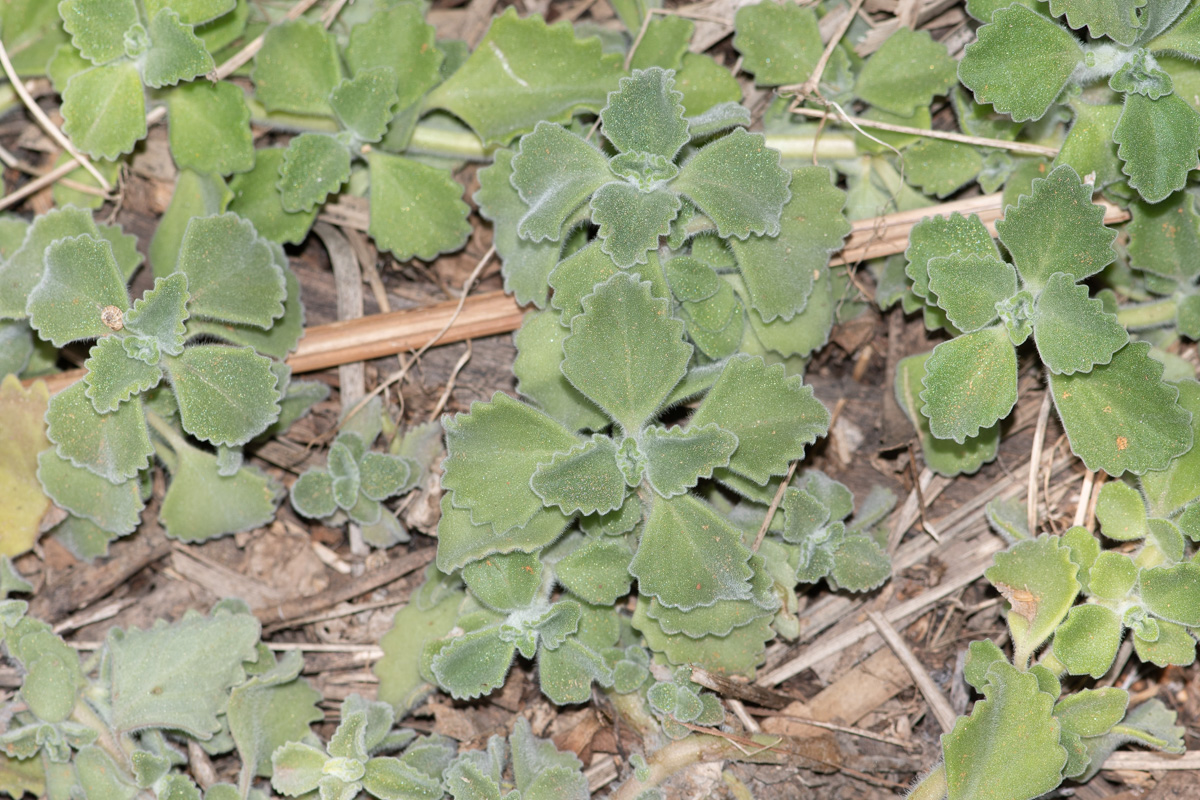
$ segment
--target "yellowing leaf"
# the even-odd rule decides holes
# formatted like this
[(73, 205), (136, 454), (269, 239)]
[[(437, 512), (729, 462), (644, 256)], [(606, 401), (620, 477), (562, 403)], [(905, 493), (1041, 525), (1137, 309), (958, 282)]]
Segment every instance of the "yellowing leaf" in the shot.
[(50, 395), (44, 382), (39, 381), (24, 390), (15, 375), (7, 375), (0, 385), (0, 497), (5, 498), (0, 505), (0, 555), (15, 556), (31, 549), (38, 534), (40, 521), (50, 506), (50, 500), (44, 493), (37, 478), (37, 453), (51, 446), (45, 434), (44, 416)]

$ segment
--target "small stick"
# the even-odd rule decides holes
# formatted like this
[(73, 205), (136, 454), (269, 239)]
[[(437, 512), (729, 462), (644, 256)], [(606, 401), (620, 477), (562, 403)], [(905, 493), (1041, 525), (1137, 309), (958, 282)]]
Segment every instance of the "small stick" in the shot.
[(1032, 444), (1027, 487), (1027, 520), (1030, 537), (1036, 536), (1037, 526), (1037, 481), (1047, 425), (1051, 406), (1051, 395), (1048, 390), (1044, 393)]
[(878, 741), (909, 750), (919, 747), (913, 742), (908, 742), (861, 728), (839, 725), (806, 717), (767, 710), (754, 710), (747, 712), (762, 717), (786, 719), (825, 729), (849, 734)]
[(782, 498), (794, 475), (800, 459), (793, 461), (785, 477), (779, 486), (768, 508), (766, 516), (761, 526), (751, 549), (756, 553), (764, 538), (772, 520), (781, 503)]
[(953, 728), (957, 715), (926, 670), (901, 636), (882, 614), (876, 611), (868, 612), (868, 617), (882, 637), (911, 675), (915, 683), (925, 698), (933, 714), (944, 732), (948, 732)]
[(804, 83), (798, 86), (788, 86), (780, 87), (779, 93), (795, 93), (802, 96), (818, 94), (819, 83), (828, 62), (837, 46), (848, 30), (865, 0), (854, 0), (846, 16), (828, 42), (812, 73)]
[(1087, 517), (1087, 513), (1090, 503), (1090, 499), (1096, 477), (1096, 472), (1089, 470), (1084, 474), (1084, 481), (1080, 491), (1080, 496), (1076, 508), (1072, 524), (1074, 526), (1083, 526)]

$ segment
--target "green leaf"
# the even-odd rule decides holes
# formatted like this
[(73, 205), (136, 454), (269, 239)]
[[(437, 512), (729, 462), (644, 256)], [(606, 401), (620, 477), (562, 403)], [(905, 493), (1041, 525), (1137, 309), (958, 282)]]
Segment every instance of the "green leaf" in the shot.
[(29, 295), (43, 275), (45, 250), (53, 242), (59, 239), (87, 234), (98, 237), (99, 231), (89, 211), (73, 207), (52, 210), (38, 216), (28, 225), (21, 244), (13, 251), (5, 252), (7, 258), (0, 263), (0, 317), (20, 319), (26, 317), (26, 306)]
[(187, 318), (188, 284), (187, 275), (176, 273), (164, 278), (156, 279), (153, 287), (134, 303), (130, 311), (125, 315), (124, 322), (125, 329), (141, 338), (154, 342), (159, 351), (168, 355), (178, 355), (182, 352), (185, 330), (184, 322)]
[(557, 124), (543, 122), (531, 133), (522, 138), (517, 152), (511, 159), (511, 182), (528, 208), (520, 220), (518, 230), (521, 237), (536, 242), (546, 240), (557, 241), (561, 238), (563, 225), (576, 209), (603, 184), (613, 179), (606, 157), (592, 145)]
[[(228, 476), (221, 475), (217, 457), (187, 445), (180, 436), (169, 442), (176, 458), (170, 484), (162, 501), (159, 518), (169, 538), (192, 542), (200, 542), (218, 536), (245, 531), (268, 523), (273, 519), (276, 507), (277, 484), (258, 468), (243, 466)], [(220, 503), (212, 502), (219, 496)]]
[(1119, 541), (1126, 541), (1144, 539), (1149, 535), (1145, 503), (1140, 493), (1130, 485), (1115, 481), (1104, 484), (1099, 493), (1096, 508), (1096, 513), (1102, 532), (1106, 537)]
[(461, 576), (474, 597), (488, 607), (501, 612), (512, 612), (529, 607), (533, 603), (541, 582), (542, 565), (536, 553), (530, 554), (516, 552), (507, 554), (496, 554), (464, 566)]
[(487, 628), (450, 639), (432, 658), (431, 669), (438, 683), (456, 699), (470, 699), (484, 695), (503, 685), (506, 676), (516, 650), (515, 644), (500, 639), (496, 628)]
[(1025, 5), (1014, 4), (994, 11), (990, 22), (977, 31), (977, 41), (967, 46), (958, 69), (958, 78), (973, 92), (977, 102), (992, 104), (997, 111), (1011, 115), (1015, 122), (1040, 119), (1063, 90), (1075, 69), (1085, 58), (1079, 42), (1066, 30)]
[[(714, 133), (713, 125), (716, 120), (707, 117), (709, 111), (718, 112), (718, 119), (740, 119), (735, 124), (749, 124), (745, 120), (748, 115), (746, 111), (734, 111), (728, 116), (716, 107), (723, 105), (740, 104), (742, 97), (741, 86), (726, 66), (719, 64), (709, 54), (688, 52), (683, 55), (680, 68), (676, 73), (676, 88), (684, 94), (683, 103), (689, 123), (689, 132), (693, 139), (703, 135), (705, 130)], [(727, 128), (728, 124), (719, 124), (717, 130)]]
[(628, 569), (632, 556), (625, 542), (604, 539), (592, 539), (555, 565), (555, 577), (573, 594), (590, 603), (609, 606), (628, 593), (632, 579)]
[(91, 69), (73, 76), (64, 90), (61, 111), (63, 119), (62, 129), (78, 149), (89, 155), (107, 160), (113, 160), (132, 151), (137, 142), (146, 136), (144, 87), (136, 66), (127, 60)]
[(1122, 624), (1118, 614), (1105, 606), (1090, 604), (1074, 607), (1055, 632), (1053, 640), (1053, 653), (1067, 668), (1071, 675), (1088, 674), (1095, 678), (1101, 678), (1112, 665), (1121, 642)]
[(719, 600), (741, 600), (750, 598), (752, 569), (748, 565), (750, 551), (742, 545), (737, 531), (705, 503), (689, 495), (681, 495), (670, 499), (654, 498), (636, 555), (629, 566), (629, 572), (638, 579), (640, 593), (656, 597), (663, 605), (684, 610), (710, 605)]
[(744, 600), (721, 600), (710, 606), (703, 606), (687, 611), (666, 607), (653, 599), (646, 610), (647, 616), (656, 621), (663, 632), (669, 635), (683, 634), (691, 638), (701, 638), (705, 636), (726, 636), (732, 631), (765, 616), (771, 616), (779, 608), (779, 602), (774, 593), (774, 582), (760, 555), (752, 555), (749, 563), (754, 571), (752, 579), (752, 598)]
[(714, 269), (698, 259), (687, 256), (681, 256), (672, 259), (662, 266), (668, 280), (673, 296), (680, 301), (689, 302), (698, 302), (714, 296), (720, 288), (721, 281)]
[(1088, 592), (1093, 596), (1109, 600), (1123, 600), (1136, 584), (1138, 579), (1138, 568), (1129, 556), (1113, 551), (1104, 551), (1095, 560), (1089, 570)]
[(1180, 624), (1193, 627), (1200, 626), (1200, 599), (1197, 595), (1196, 586), (1200, 584), (1200, 563), (1182, 563), (1171, 566), (1160, 566), (1143, 569), (1139, 575), (1140, 595), (1147, 609), (1158, 617)]
[(805, 447), (827, 432), (830, 418), (828, 410), (813, 396), (812, 387), (804, 386), (799, 376), (786, 377), (784, 367), (778, 364), (769, 366), (760, 358), (740, 355), (730, 359), (716, 382), (688, 424), (691, 429), (714, 423), (737, 437), (738, 447), (729, 461), (728, 469), (759, 484), (765, 484), (771, 476), (785, 474), (791, 462), (803, 457)]
[(1127, 226), (1131, 266), (1179, 281), (1191, 280), (1200, 274), (1200, 216), (1197, 212), (1194, 197), (1186, 192), (1177, 192), (1162, 203), (1152, 204), (1137, 200), (1129, 204), (1132, 218)]
[(1150, 54), (1139, 49), (1109, 78), (1109, 86), (1113, 91), (1126, 94), (1135, 93), (1156, 100), (1165, 95), (1171, 94), (1173, 90), (1173, 82), (1170, 74), (1158, 68)]
[(842, 543), (833, 553), (833, 566), (828, 577), (833, 588), (861, 592), (877, 588), (891, 575), (892, 566), (890, 556), (869, 536), (856, 535), (846, 537)]
[[(299, 281), (290, 268), (283, 267), (288, 296), (284, 302), (284, 315), (273, 323), (270, 329), (265, 331), (257, 326), (194, 320), (187, 325), (189, 337), (204, 334), (217, 337), (234, 344), (251, 346), (260, 353), (279, 359), (285, 359), (294, 350), (303, 333), (304, 309), (299, 296), (300, 288)], [(286, 259), (281, 250), (277, 250), (275, 260), (277, 264), (286, 264)]]
[(1006, 663), (1007, 659), (1003, 651), (992, 640), (986, 640), (974, 641), (969, 644), (963, 670), (964, 680), (972, 687), (981, 692), (988, 682), (988, 672), (992, 664), (999, 662)]
[[(1170, 24), (1170, 29), (1164, 32), (1161, 28), (1156, 31), (1152, 20), (1141, 33), (1139, 39), (1144, 43), (1149, 36), (1153, 36), (1146, 46), (1148, 50), (1156, 53), (1165, 51), (1177, 53), (1195, 58), (1200, 57), (1200, 51), (1196, 34), (1200, 24), (1200, 16), (1194, 7), (1182, 13), (1175, 7), (1181, 4), (1160, 4), (1164, 10), (1169, 9), (1180, 15), (1173, 20), (1165, 14), (1158, 18), (1159, 24), (1165, 27)], [(1147, 10), (1148, 15), (1154, 13), (1155, 8), (1152, 4)], [(1187, 9), (1187, 4), (1182, 4), (1183, 8)]]
[(399, 717), (404, 716), (432, 687), (421, 677), (420, 662), (423, 649), (428, 642), (447, 635), (456, 623), (459, 608), (465, 595), (456, 588), (457, 582), (443, 580), (443, 576), (430, 566), (425, 583), (414, 593), (410, 602), (395, 613), (391, 628), (379, 641), (385, 655), (372, 667), (379, 680), (378, 698), (393, 705)]
[[(751, 305), (766, 323), (780, 317), (787, 322), (805, 309), (817, 275), (826, 266), (830, 254), (840, 248), (851, 228), (842, 211), (847, 195), (832, 184), (829, 171), (823, 167), (802, 167), (793, 171), (790, 187), (792, 197), (784, 207), (780, 220), (780, 233), (775, 237), (758, 236), (744, 240), (730, 239), (729, 244), (744, 280)], [(743, 7), (750, 9), (770, 4)]]
[(599, 429), (607, 426), (608, 418), (567, 381), (560, 368), (563, 359), (562, 342), (571, 331), (559, 322), (559, 314), (552, 310), (526, 314), (521, 327), (513, 337), (518, 353), (513, 365), (513, 372), (518, 381), (517, 390), (523, 395), (532, 399), (545, 411), (573, 431), (584, 429)]
[(1045, 535), (1036, 539), (1019, 542), (1006, 551), (995, 554), (994, 565), (985, 572), (986, 577), (1009, 602), (1008, 622), (1014, 645), (1014, 663), (1023, 667), (1041, 644), (1048, 639), (1066, 616), (1080, 588), (1076, 575), (1079, 567), (1070, 559), (1070, 549), (1060, 544), (1058, 537)]
[(920, 188), (923, 193), (941, 198), (945, 198), (976, 178), (983, 168), (983, 158), (975, 148), (969, 145), (937, 139), (921, 139), (904, 152), (905, 178), (910, 185)]
[(316, 705), (322, 695), (298, 677), (305, 661), (299, 652), (284, 653), (278, 664), (231, 690), (227, 712), (229, 728), (243, 763), (260, 776), (270, 776), (272, 772), (272, 754), (289, 742), (297, 742), (308, 734), (312, 723), (321, 721), (324, 715)]
[(339, 192), (343, 184), (349, 179), (351, 170), (351, 156), (346, 147), (335, 137), (319, 133), (305, 133), (291, 139), (280, 169), (279, 189), (284, 210), (290, 212), (310, 212), (318, 205), (324, 203), (328, 195)]
[(1017, 385), (1016, 355), (1003, 326), (995, 326), (960, 336), (937, 346), (926, 362), (925, 390), (919, 395), (924, 404), (920, 412), (930, 420), (930, 431), (936, 438), (948, 438), (962, 444), (1007, 415), (1016, 403)]
[(293, 484), (290, 494), (291, 502), (295, 510), (304, 517), (317, 519), (331, 516), (337, 509), (337, 504), (334, 498), (334, 482), (329, 473), (323, 470), (313, 468), (308, 470)]
[(283, 208), (281, 195), (276, 187), (285, 153), (284, 148), (263, 148), (255, 151), (255, 167), (248, 172), (234, 175), (229, 184), (233, 197), (228, 203), (228, 210), (250, 221), (260, 236), (282, 244), (297, 244), (303, 241), (314, 221), (317, 213), (315, 209), (310, 212), (288, 212)]
[(193, 217), (208, 216), (223, 212), (232, 195), (219, 175), (202, 175), (188, 169), (180, 169), (171, 202), (161, 219), (149, 246), (149, 256), (155, 277), (166, 277), (174, 272), (180, 246), (187, 225)]
[(336, 41), (319, 23), (301, 19), (287, 21), (270, 27), (266, 32), (262, 46), (256, 56), (252, 74), (256, 97), (268, 110), (324, 116), (333, 116), (327, 99), (342, 77)]
[(279, 415), (281, 394), (276, 385), (277, 379), (270, 369), (271, 361), (250, 349), (215, 345), (199, 345), (185, 349), (182, 355), (164, 359), (177, 399), (183, 427), (194, 436), (215, 445), (240, 445), (264, 431)]
[(178, 168), (223, 175), (251, 170), (255, 163), (255, 155), (250, 124), (250, 114), (241, 89), (229, 82), (195, 81), (178, 87), (167, 95), (170, 145), (171, 153)]
[(1119, 122), (1113, 132), (1113, 139), (1118, 145), (1118, 155), (1124, 163), (1122, 170), (1129, 178), (1128, 182), (1147, 202), (1158, 203), (1185, 185), (1188, 172), (1196, 167), (1197, 151), (1200, 147), (1200, 114), (1176, 93), (1153, 100), (1140, 94), (1127, 94)]
[[(331, 93), (329, 102), (339, 121), (361, 141), (372, 143), (380, 141), (386, 131), (398, 99), (396, 92), (396, 73), (389, 65), (360, 70), (353, 79), (343, 80)], [(412, 9), (409, 5), (400, 9)]]
[(60, 457), (52, 450), (47, 450), (38, 455), (38, 477), (46, 493), (57, 505), (91, 521), (104, 530), (121, 535), (126, 535), (136, 529), (144, 505), (140, 499), (136, 480), (115, 485), (85, 468), (73, 466), (67, 459)]
[(678, 70), (694, 32), (695, 25), (691, 20), (678, 16), (653, 15), (648, 22), (644, 33), (630, 63), (632, 69), (642, 70), (654, 66)]
[(743, 69), (754, 75), (757, 86), (773, 86), (804, 83), (810, 76), (824, 49), (818, 27), (816, 14), (812, 8), (803, 8), (793, 4), (778, 4), (769, 1), (740, 7), (734, 18), (735, 35), (732, 43), (741, 55)]
[[(1149, 472), (1142, 476), (1141, 485), (1152, 513), (1158, 517), (1170, 517), (1200, 496), (1200, 452), (1193, 448), (1184, 455), (1173, 460), (1166, 470)], [(1193, 441), (1197, 440), (1197, 430), (1200, 426), (1200, 384), (1192, 380), (1185, 380), (1177, 384), (1180, 391), (1179, 401), (1181, 406), (1192, 414)], [(1179, 520), (1182, 528), (1183, 521)]]
[(549, 462), (539, 464), (531, 479), (531, 487), (546, 506), (558, 506), (565, 514), (605, 514), (620, 507), (625, 500), (626, 480), (618, 464), (617, 447), (610, 438), (597, 434), (589, 441), (564, 452), (556, 453)]
[(411, 459), (382, 453), (366, 453), (360, 461), (361, 479), (360, 491), (371, 500), (381, 501), (407, 490), (415, 484), (418, 473)]
[(677, 217), (681, 204), (679, 197), (665, 188), (644, 192), (629, 183), (609, 182), (600, 186), (592, 196), (590, 205), (592, 222), (598, 224), (602, 250), (609, 255), (617, 266), (624, 269), (647, 263), (649, 251), (658, 247), (659, 239), (670, 232), (670, 224)]
[(511, 182), (513, 150), (499, 149), (494, 154), (493, 164), (477, 172), (480, 186), (473, 199), (479, 207), (481, 216), (493, 223), (493, 240), (498, 256), (503, 260), (502, 269), (505, 290), (513, 294), (519, 304), (526, 305), (531, 303), (542, 309), (546, 306), (548, 276), (560, 261), (561, 245), (558, 241), (531, 242), (518, 236), (518, 225), (528, 208)]
[(667, 498), (684, 493), (696, 485), (700, 478), (710, 478), (714, 468), (728, 466), (730, 457), (738, 447), (738, 437), (714, 424), (683, 429), (679, 427), (666, 428), (654, 426), (643, 431), (639, 437), (638, 447), (646, 456), (646, 477), (656, 492)]
[(968, 253), (960, 253), (955, 255), (934, 257), (928, 261), (929, 289), (937, 298), (937, 304), (945, 310), (950, 321), (960, 330), (967, 333), (982, 329), (997, 318), (997, 305), (1015, 294), (1018, 288), (1017, 273), (1011, 265), (994, 256), (984, 256)]
[[(584, 311), (582, 301), (584, 297), (591, 294), (596, 286), (604, 283), (615, 274), (622, 272), (602, 249), (599, 242), (594, 241), (557, 264), (547, 280), (554, 291), (550, 304), (561, 312), (560, 323), (569, 326), (572, 319)], [(625, 271), (651, 283), (651, 293), (655, 298), (665, 299), (671, 297), (656, 251), (648, 253), (648, 263), (643, 267)]]
[(442, 515), (438, 525), (438, 569), (451, 571), (493, 553), (514, 551), (531, 552), (546, 546), (555, 541), (573, 519), (555, 509), (545, 509), (535, 512), (529, 522), (498, 531), (490, 524), (477, 525), (472, 523), (470, 510), (454, 508), (449, 494), (443, 496), (441, 507)]
[(53, 241), (45, 250), (45, 268), (40, 281), (30, 293), (27, 306), (31, 325), (43, 339), (49, 340), (58, 348), (73, 341), (101, 337), (113, 331), (100, 318), (106, 307), (113, 306), (123, 313), (128, 303), (127, 294), (109, 241), (85, 235)]
[(1091, 201), (1093, 186), (1083, 183), (1071, 167), (1064, 165), (1054, 169), (1045, 179), (1033, 180), (1032, 195), (1022, 195), (1016, 207), (1006, 209), (1005, 218), (996, 223), (999, 239), (1010, 252), (1014, 263), (1026, 285), (1036, 291), (1043, 290), (1054, 273), (1063, 272), (1063, 265), (1070, 265), (1070, 273), (1078, 281), (1098, 272), (1115, 259), (1112, 243), (1117, 233), (1103, 224), (1104, 209)]
[(567, 123), (576, 112), (599, 112), (622, 73), (619, 54), (604, 55), (598, 38), (577, 40), (570, 24), (564, 21), (548, 26), (538, 14), (521, 20), (514, 10), (508, 10), (494, 18), (487, 33), (464, 65), (428, 96), (427, 106), (447, 109), (465, 121), (487, 145), (508, 143), (512, 138), (532, 130), (539, 121)]
[(619, 90), (609, 95), (607, 104), (600, 115), (604, 135), (621, 153), (644, 153), (657, 154), (671, 161), (689, 139), (688, 125), (683, 116), (682, 93), (674, 90), (674, 74), (657, 66), (644, 70), (635, 70), (632, 77), (620, 78)]
[(1173, 665), (1188, 666), (1195, 662), (1196, 654), (1196, 640), (1188, 633), (1188, 629), (1180, 625), (1160, 620), (1157, 624), (1159, 633), (1153, 642), (1135, 633), (1133, 640), (1136, 654), (1140, 660), (1162, 667)]
[[(127, 349), (127, 343), (134, 342), (132, 338), (123, 339), (111, 336), (103, 338), (93, 346), (84, 365), (87, 370), (83, 382), (86, 386), (86, 394), (97, 412), (104, 414), (115, 410), (133, 396), (156, 386), (161, 379), (163, 374), (157, 363), (149, 364), (133, 356)], [(132, 475), (124, 475), (121, 480), (126, 479)]]
[(233, 0), (142, 0), (149, 16), (154, 16), (161, 8), (170, 8), (177, 12), (182, 22), (188, 25), (200, 25), (214, 20), (234, 10), (238, 4)]
[[(111, 630), (105, 644), (109, 654), (112, 686), (112, 725), (122, 735), (148, 727), (177, 729), (206, 740), (222, 728), (216, 714), (225, 711), (229, 688), (246, 680), (242, 662), (256, 660), (260, 625), (250, 614), (218, 613), (208, 618), (192, 612), (171, 626), (160, 622), (150, 629)], [(172, 658), (163, 658), (163, 653), (170, 653)]]
[(401, 262), (414, 257), (429, 261), (442, 253), (457, 250), (466, 242), (472, 230), (467, 218), (470, 208), (462, 199), (463, 188), (447, 170), (374, 150), (368, 156), (371, 179), (370, 233), (379, 248), (391, 251)]
[(778, 152), (766, 147), (763, 134), (752, 134), (741, 128), (736, 128), (728, 134), (706, 145), (684, 163), (677, 178), (670, 183), (670, 188), (691, 200), (716, 226), (720, 237), (745, 239), (751, 234), (774, 236), (780, 232), (780, 216), (791, 195), (788, 185), (792, 175), (780, 166), (781, 159)]
[(927, 107), (935, 95), (945, 95), (955, 83), (955, 63), (943, 44), (934, 41), (927, 31), (916, 32), (907, 28), (900, 28), (888, 38), (866, 63), (859, 74), (854, 90), (858, 97), (876, 107), (901, 116), (912, 116), (918, 108)]
[(65, 29), (71, 36), (71, 42), (84, 58), (96, 64), (105, 64), (125, 55), (124, 35), (127, 30), (139, 21), (138, 10), (133, 0), (64, 0), (57, 5)]
[(1128, 470), (1136, 474), (1167, 467), (1171, 459), (1187, 452), (1192, 443), (1190, 414), (1177, 404), (1178, 389), (1161, 380), (1163, 366), (1149, 356), (1149, 344), (1132, 341), (1115, 354), (1109, 364), (1096, 367), (1088, 374), (1050, 375), (1050, 385), (1058, 412), (1071, 443), (1072, 449), (1090, 469), (1103, 469), (1112, 476)]
[(153, 88), (175, 85), (182, 81), (188, 81), (214, 71), (215, 65), (203, 42), (195, 34), (191, 26), (182, 22), (178, 14), (172, 9), (165, 8), (153, 15), (148, 32), (152, 43), (144, 58), (142, 73), (144, 83)]
[(925, 364), (931, 353), (925, 353), (902, 359), (897, 366), (895, 390), (898, 403), (914, 426), (921, 444), (924, 463), (933, 471), (946, 476), (962, 474), (973, 474), (984, 464), (995, 458), (999, 440), (999, 424), (982, 430), (978, 436), (966, 438), (961, 444), (951, 439), (939, 439), (930, 432), (929, 421), (920, 411), (922, 404), (919, 397), (926, 374)]
[(1053, 165), (1069, 164), (1080, 175), (1095, 174), (1095, 187), (1100, 188), (1123, 179), (1116, 146), (1112, 139), (1112, 134), (1122, 112), (1122, 105), (1104, 104), (1094, 105), (1080, 102), (1074, 104), (1075, 118), (1068, 136)]
[(1051, 372), (1066, 374), (1091, 371), (1094, 366), (1110, 363), (1113, 354), (1128, 342), (1128, 334), (1114, 315), (1104, 311), (1102, 301), (1088, 298), (1088, 287), (1076, 284), (1074, 276), (1060, 272), (1052, 275), (1037, 300), (1032, 318), (1035, 339), (1042, 361)]
[(987, 671), (987, 683), (981, 688), (986, 698), (977, 702), (970, 716), (959, 718), (952, 731), (942, 736), (949, 800), (960, 800), (984, 796), (1003, 786), (1004, 797), (1033, 798), (1058, 786), (1062, 780), (1061, 771), (1067, 760), (1067, 751), (1059, 744), (1060, 724), (1052, 715), (1053, 697), (1039, 690), (1036, 677), (998, 660)]
[(709, 635), (695, 639), (682, 635), (666, 635), (655, 621), (646, 616), (645, 609), (649, 604), (645, 598), (640, 598), (632, 622), (643, 635), (651, 649), (664, 654), (670, 663), (678, 665), (699, 665), (711, 671), (753, 677), (756, 667), (764, 661), (765, 643), (777, 637), (771, 626), (771, 615), (764, 615), (722, 637)]
[(443, 417), (448, 455), (444, 462), (442, 484), (449, 492), (455, 506), (470, 510), (470, 520), (476, 525), (492, 525), (498, 534), (526, 524), (543, 508), (542, 500), (528, 484), (540, 464), (549, 462), (556, 453), (566, 452), (578, 443), (577, 439), (552, 418), (497, 391), (490, 403), (474, 403), (469, 414)]
[(286, 743), (272, 754), (271, 758), (273, 769), (271, 784), (275, 790), (285, 795), (294, 797), (315, 791), (324, 773), (323, 768), (330, 758), (318, 748), (296, 741)]
[(1138, 11), (1147, 4), (1146, 0), (1051, 0), (1049, 8), (1051, 14), (1057, 17), (1065, 15), (1067, 24), (1073, 29), (1079, 29), (1086, 26), (1091, 37), (1096, 38), (1107, 36), (1115, 41), (1125, 45), (1133, 44), (1143, 23), (1138, 16)]
[(398, 109), (405, 109), (412, 105), (440, 79), (439, 70), (443, 62), (443, 54), (435, 45), (435, 28), (423, 20), (421, 7), (406, 3), (402, 3), (372, 15), (369, 21), (352, 27), (344, 55), (347, 65), (356, 78), (366, 71), (381, 67), (390, 67), (393, 71), (391, 90), (399, 89), (399, 94), (393, 101)]
[(669, 316), (668, 302), (652, 297), (650, 283), (640, 282), (635, 277), (619, 272), (583, 299), (584, 313), (571, 320), (572, 335), (565, 340), (562, 371), (571, 383), (612, 417), (629, 436), (635, 434), (658, 410), (676, 384), (683, 378), (692, 350), (681, 338), (683, 324)]
[(928, 264), (931, 258), (957, 256), (964, 257), (999, 258), (999, 251), (989, 232), (976, 215), (965, 217), (954, 211), (949, 217), (927, 217), (915, 225), (911, 231), (905, 255), (907, 262), (905, 272), (912, 281), (912, 291), (918, 296), (936, 301), (936, 295), (930, 297)]
[(287, 290), (283, 273), (267, 241), (259, 237), (252, 223), (234, 213), (191, 219), (184, 234), (176, 268), (186, 274), (190, 296), (188, 307), (193, 316), (255, 326), (270, 329), (273, 321), (283, 315)]

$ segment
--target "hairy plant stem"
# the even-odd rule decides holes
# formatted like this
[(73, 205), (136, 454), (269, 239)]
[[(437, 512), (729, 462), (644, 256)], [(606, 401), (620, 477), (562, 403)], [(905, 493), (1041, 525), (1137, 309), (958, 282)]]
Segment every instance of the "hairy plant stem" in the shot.
[(607, 695), (624, 722), (633, 729), (648, 747), (658, 747), (662, 740), (661, 729), (657, 721), (649, 712), (640, 694), (636, 692), (621, 694), (611, 691), (606, 691)]
[(109, 726), (84, 699), (80, 698), (76, 703), (70, 715), (72, 720), (96, 731), (98, 735), (96, 742), (113, 760), (121, 768), (127, 770), (130, 765), (131, 750), (122, 746)]
[(186, 444), (182, 437), (167, 422), (154, 412), (145, 411), (147, 421), (154, 433), (166, 443), (171, 452), (164, 452), (161, 448), (155, 447), (156, 454), (164, 463), (170, 472), (174, 472), (177, 465), (177, 459), (173, 451)]
[(642, 792), (660, 785), (680, 770), (697, 763), (726, 760), (734, 760), (764, 763), (781, 763), (784, 757), (768, 749), (779, 743), (780, 737), (766, 734), (756, 734), (746, 740), (761, 748), (757, 751), (748, 747), (744, 749), (728, 739), (706, 734), (692, 734), (683, 739), (674, 741), (657, 751), (647, 758), (649, 773), (645, 781), (632, 777), (611, 795), (611, 800), (632, 800)]
[(941, 800), (947, 796), (948, 792), (947, 778), (944, 764), (940, 764), (927, 775), (912, 791), (907, 797), (907, 800)]
[(1127, 328), (1133, 330), (1152, 328), (1166, 325), (1174, 321), (1177, 311), (1177, 302), (1174, 296), (1142, 304), (1133, 305), (1120, 308), (1117, 312), (1118, 322)]

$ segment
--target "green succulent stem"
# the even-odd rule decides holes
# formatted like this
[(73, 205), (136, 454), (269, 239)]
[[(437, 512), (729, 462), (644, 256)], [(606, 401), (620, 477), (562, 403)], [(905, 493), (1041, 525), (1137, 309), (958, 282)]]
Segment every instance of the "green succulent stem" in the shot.
[(451, 131), (428, 125), (417, 124), (414, 129), (408, 148), (408, 152), (428, 155), (459, 158), (471, 161), (490, 161), (492, 157), (490, 149), (486, 148), (476, 135), (468, 131)]
[(132, 748), (125, 748), (118, 740), (109, 726), (85, 700), (81, 699), (76, 702), (71, 714), (71, 719), (94, 730), (98, 735), (96, 742), (112, 759), (114, 763), (124, 768), (129, 765)]
[[(758, 733), (745, 741), (736, 742), (722, 737), (703, 734), (695, 734), (671, 743), (647, 758), (649, 774), (644, 782), (633, 776), (616, 790), (611, 800), (632, 800), (645, 791), (660, 785), (677, 772), (693, 764), (712, 761), (734, 760), (758, 763), (783, 763), (788, 754), (772, 750), (782, 741), (781, 737)], [(749, 749), (756, 744), (760, 749)]]
[(1170, 323), (1175, 320), (1177, 312), (1177, 300), (1173, 297), (1147, 303), (1128, 306), (1121, 308), (1117, 311), (1118, 322), (1130, 330), (1135, 330), (1159, 327)]
[(948, 792), (947, 778), (944, 765), (940, 764), (927, 775), (911, 792), (907, 797), (907, 800), (941, 800), (947, 796)]
[(766, 134), (765, 139), (766, 146), (779, 151), (785, 159), (809, 159), (815, 155), (818, 159), (850, 159), (859, 156), (854, 139), (846, 135), (827, 132), (819, 136), (792, 134)]

